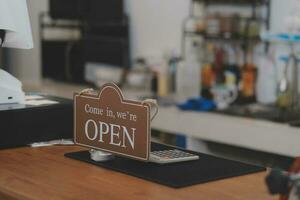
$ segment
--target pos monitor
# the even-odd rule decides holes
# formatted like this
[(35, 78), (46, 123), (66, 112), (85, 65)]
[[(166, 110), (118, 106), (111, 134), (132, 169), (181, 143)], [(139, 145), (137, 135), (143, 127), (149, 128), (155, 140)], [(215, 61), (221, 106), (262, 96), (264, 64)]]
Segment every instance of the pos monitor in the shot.
[(18, 48), (23, 49), (29, 49), (33, 48), (33, 42), (31, 29), (30, 24), (27, 7), (26, 0), (0, 0), (0, 29), (4, 35), (4, 41), (2, 41), (2, 47)]
[[(24, 49), (29, 49), (33, 48), (33, 42), (26, 0), (0, 0), (0, 46), (3, 47), (15, 48)], [(24, 93), (22, 90), (22, 83), (14, 77), (5, 71), (0, 69), (0, 104), (17, 103), (24, 103), (25, 97)]]

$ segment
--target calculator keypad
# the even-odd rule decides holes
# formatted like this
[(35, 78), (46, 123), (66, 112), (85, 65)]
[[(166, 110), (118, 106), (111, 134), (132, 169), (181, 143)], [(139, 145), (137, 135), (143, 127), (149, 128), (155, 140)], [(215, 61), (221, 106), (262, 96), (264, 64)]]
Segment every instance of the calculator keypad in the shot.
[(169, 150), (155, 151), (151, 152), (150, 156), (150, 160), (153, 162), (164, 164), (165, 163), (170, 163), (186, 161), (199, 159), (199, 156), (194, 154), (175, 149), (171, 149), (173, 150)]

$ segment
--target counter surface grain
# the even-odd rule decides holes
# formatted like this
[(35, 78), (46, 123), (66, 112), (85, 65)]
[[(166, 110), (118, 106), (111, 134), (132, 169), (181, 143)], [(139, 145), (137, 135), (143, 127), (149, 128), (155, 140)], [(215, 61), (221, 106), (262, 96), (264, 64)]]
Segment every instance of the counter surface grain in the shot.
[(15, 200), (15, 199), (28, 200), (44, 200), (48, 199), (57, 200), (66, 200), (70, 199), (75, 200), (103, 199), (107, 200), (122, 199), (128, 200), (139, 199), (149, 199), (153, 200), (158, 199), (168, 200), (189, 199), (229, 200), (278, 199), (268, 195), (264, 180), (266, 173), (264, 172), (216, 181), (184, 188), (180, 189), (175, 189), (116, 172), (64, 157), (64, 153), (81, 150), (82, 148), (74, 146), (57, 146), (53, 147), (29, 148), (29, 147), (5, 150), (0, 150), (0, 199)]

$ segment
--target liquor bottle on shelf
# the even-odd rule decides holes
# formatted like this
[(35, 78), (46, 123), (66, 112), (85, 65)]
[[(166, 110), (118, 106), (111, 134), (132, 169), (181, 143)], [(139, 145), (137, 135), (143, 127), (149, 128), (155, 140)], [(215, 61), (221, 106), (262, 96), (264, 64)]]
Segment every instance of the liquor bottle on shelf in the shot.
[(212, 98), (212, 94), (211, 94), (210, 90), (215, 83), (215, 72), (213, 63), (214, 63), (215, 58), (214, 45), (211, 43), (207, 43), (206, 46), (205, 56), (203, 58), (203, 62), (201, 72), (201, 95), (204, 97), (208, 98)]
[(256, 94), (255, 90), (256, 86), (256, 82), (257, 70), (255, 65), (253, 62), (252, 52), (248, 52), (248, 56), (246, 57), (250, 58), (251, 56), (251, 59), (246, 59), (251, 62), (247, 62), (242, 66), (241, 71), (240, 90), (240, 99), (248, 102), (249, 101), (255, 101), (255, 94)]

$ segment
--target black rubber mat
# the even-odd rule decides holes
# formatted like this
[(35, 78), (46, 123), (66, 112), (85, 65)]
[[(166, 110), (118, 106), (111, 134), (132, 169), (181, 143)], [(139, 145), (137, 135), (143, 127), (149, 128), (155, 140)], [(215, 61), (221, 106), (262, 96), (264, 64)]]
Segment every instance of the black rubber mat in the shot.
[[(239, 162), (216, 157), (200, 153), (189, 151), (190, 152), (199, 155), (199, 160), (177, 163), (161, 165), (159, 164), (143, 162), (121, 157), (117, 157), (113, 160), (104, 162), (96, 162), (90, 159), (90, 155), (88, 151), (82, 151), (78, 152), (74, 152), (65, 154), (66, 157), (86, 162), (102, 167), (120, 172), (164, 185), (171, 187), (178, 188), (222, 179), (257, 172), (265, 170), (265, 168), (251, 165)], [(158, 150), (173, 149), (173, 147), (155, 143), (151, 143), (151, 150)]]

